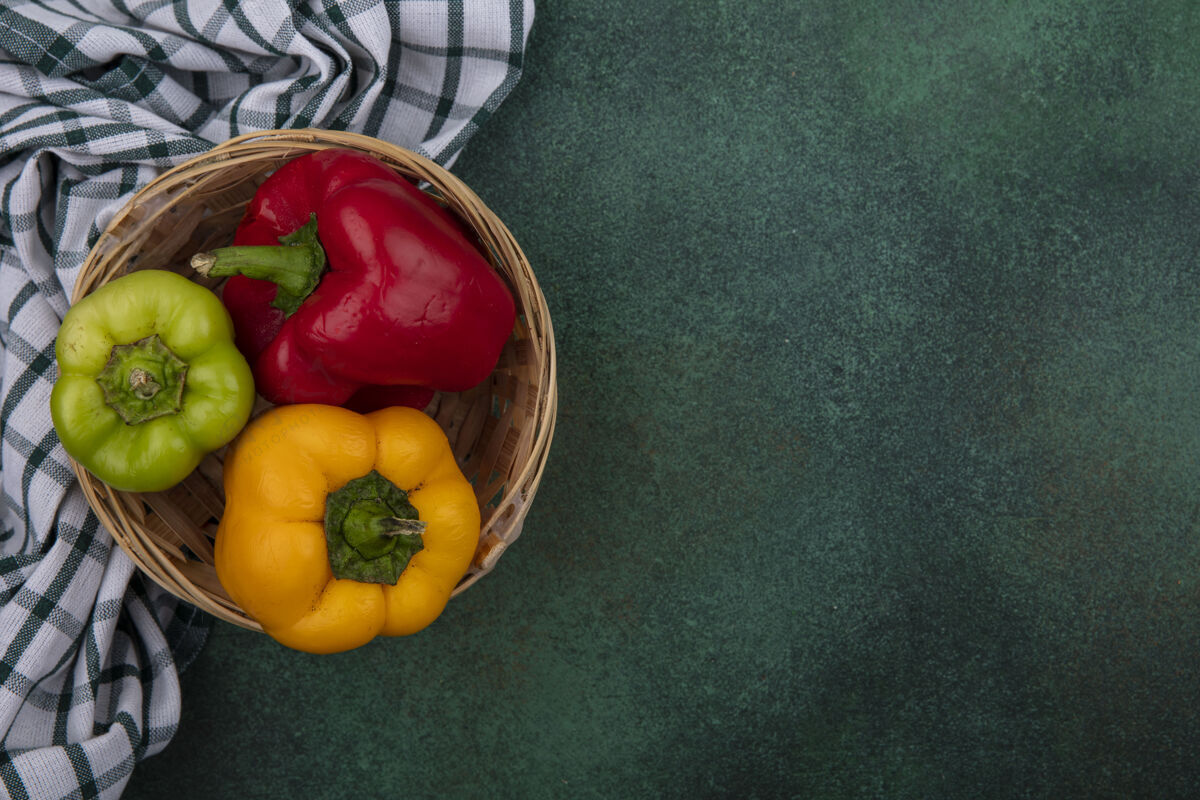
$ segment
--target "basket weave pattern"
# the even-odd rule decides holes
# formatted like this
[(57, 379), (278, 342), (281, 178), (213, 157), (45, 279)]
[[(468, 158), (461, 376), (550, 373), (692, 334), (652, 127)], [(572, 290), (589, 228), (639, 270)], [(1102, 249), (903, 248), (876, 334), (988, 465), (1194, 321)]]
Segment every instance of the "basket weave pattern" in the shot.
[[(480, 538), (473, 564), (453, 593), (462, 592), (494, 567), (501, 554), (519, 535), (542, 475), (554, 429), (557, 401), (555, 354), (551, 323), (545, 300), (528, 262), (509, 231), (466, 185), (435, 163), (409, 151), (363, 135), (318, 130), (260, 132), (236, 138), (164, 174), (138, 192), (112, 220), (86, 258), (74, 290), (73, 302), (129, 271), (152, 268), (172, 270), (219, 292), (220, 280), (204, 279), (189, 268), (190, 255), (229, 244), (249, 200), (267, 175), (288, 161), (315, 150), (336, 147), (366, 152), (392, 167), (397, 173), (428, 188), (478, 235), (494, 268), (507, 281), (517, 306), (518, 320), (491, 376), (481, 385), (463, 393), (438, 393), (426, 410), (445, 430), (460, 467), (473, 485), (482, 515)], [(213, 540), (224, 507), (222, 451), (209, 455), (186, 480), (164, 493), (128, 493), (114, 490), (74, 463), (89, 504), (137, 566), (168, 591), (225, 621), (250, 629), (261, 630), (226, 594), (215, 575)], [(269, 406), (260, 398), (255, 415)]]

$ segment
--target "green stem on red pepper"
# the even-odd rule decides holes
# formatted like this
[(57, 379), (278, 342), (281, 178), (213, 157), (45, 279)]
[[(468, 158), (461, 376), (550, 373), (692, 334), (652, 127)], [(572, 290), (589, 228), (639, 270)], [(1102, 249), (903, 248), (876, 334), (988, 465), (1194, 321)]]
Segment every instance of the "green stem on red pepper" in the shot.
[(271, 305), (290, 316), (315, 289), (325, 269), (326, 256), (317, 236), (317, 220), (314, 212), (306, 224), (294, 232), (279, 238), (280, 245), (244, 245), (225, 247), (193, 255), (191, 267), (206, 277), (228, 277), (239, 274), (251, 278), (270, 281), (278, 287)]

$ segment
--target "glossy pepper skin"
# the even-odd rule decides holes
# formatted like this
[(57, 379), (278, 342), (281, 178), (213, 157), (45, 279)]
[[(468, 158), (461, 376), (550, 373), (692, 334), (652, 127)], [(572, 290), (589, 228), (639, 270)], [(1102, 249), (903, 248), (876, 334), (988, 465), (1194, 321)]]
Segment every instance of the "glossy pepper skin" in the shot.
[[(434, 390), (461, 391), (481, 383), (494, 368), (515, 321), (515, 305), (507, 286), (464, 232), (460, 223), (427, 195), (372, 156), (334, 148), (299, 157), (277, 170), (256, 192), (235, 235), (234, 246), (200, 256), (192, 263), (207, 274), (229, 275), (222, 297), (234, 320), (239, 346), (251, 361), (259, 393), (274, 403), (317, 403), (363, 407), (388, 403), (388, 390), (414, 392), (427, 401)], [(280, 249), (281, 240), (297, 236), (313, 218), (326, 266), (318, 266), (315, 287), (280, 288), (273, 269), (263, 269), (251, 247)]]
[(186, 477), (206, 454), (227, 444), (249, 419), (255, 395), (250, 367), (234, 345), (231, 319), (215, 294), (175, 273), (144, 269), (113, 280), (74, 304), (64, 318), (55, 345), (58, 375), (51, 397), (51, 413), (56, 432), (69, 455), (110, 486), (120, 490), (144, 492), (166, 490)]
[[(251, 422), (227, 452), (224, 467), (226, 506), (216, 536), (215, 561), (218, 577), (230, 596), (276, 640), (291, 648), (316, 653), (339, 652), (361, 646), (375, 637), (411, 634), (427, 626), (441, 613), (455, 585), (467, 570), (479, 539), (480, 514), (473, 490), (457, 466), (444, 433), (432, 419), (414, 408), (394, 407), (363, 415), (333, 406), (301, 404), (275, 407)], [(351, 538), (348, 521), (357, 515), (359, 536)], [(386, 508), (375, 490), (387, 488)], [(356, 577), (336, 577), (335, 571), (348, 570)], [(366, 481), (370, 490), (350, 491)], [(404, 541), (388, 549), (391, 538)]]

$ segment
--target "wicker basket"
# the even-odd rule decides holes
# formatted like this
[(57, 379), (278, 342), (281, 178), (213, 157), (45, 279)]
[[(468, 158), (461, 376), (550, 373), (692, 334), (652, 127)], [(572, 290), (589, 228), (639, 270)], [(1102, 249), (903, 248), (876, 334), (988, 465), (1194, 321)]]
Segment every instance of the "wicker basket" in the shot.
[[(356, 149), (379, 158), (405, 177), (425, 184), (475, 231), (490, 253), (490, 260), (509, 285), (517, 305), (518, 321), (491, 377), (480, 386), (463, 393), (438, 393), (426, 410), (446, 432), (461, 468), (473, 485), (483, 515), (479, 543), (471, 568), (454, 590), (457, 595), (493, 568), (506, 547), (518, 537), (543, 473), (555, 423), (557, 396), (553, 333), (545, 300), (528, 263), (510, 232), (467, 186), (435, 163), (412, 152), (366, 136), (318, 130), (266, 131), (235, 138), (164, 174), (138, 192), (112, 220), (87, 257), (74, 290), (73, 302), (127, 271), (150, 268), (169, 269), (204, 283), (188, 266), (191, 254), (228, 244), (250, 198), (264, 179), (284, 162), (309, 152), (332, 147)], [(141, 494), (116, 491), (74, 463), (89, 504), (137, 566), (168, 591), (225, 621), (250, 629), (262, 630), (222, 589), (214, 569), (213, 539), (223, 510), (222, 451), (208, 456), (184, 482), (166, 492)], [(255, 414), (269, 406), (260, 398)], [(219, 291), (217, 280), (204, 284)]]

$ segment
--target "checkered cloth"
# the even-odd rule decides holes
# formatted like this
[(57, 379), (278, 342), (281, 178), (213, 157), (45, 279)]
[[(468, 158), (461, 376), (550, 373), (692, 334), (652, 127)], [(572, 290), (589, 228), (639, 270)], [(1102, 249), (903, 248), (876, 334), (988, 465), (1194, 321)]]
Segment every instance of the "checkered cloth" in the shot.
[(176, 730), (181, 702), (177, 673), (197, 654), (207, 634), (208, 618), (142, 578), (89, 510), (51, 425), (48, 404), (54, 373), (53, 342), (84, 256), (125, 198), (162, 171), (236, 134), (268, 128), (320, 127), (358, 131), (409, 147), (447, 165), (516, 84), (533, 15), (533, 0), (88, 0), (4, 1), (0, 6), (0, 274), (0, 446), (0, 732), (0, 791), (15, 798), (118, 798), (138, 760), (162, 750)]

